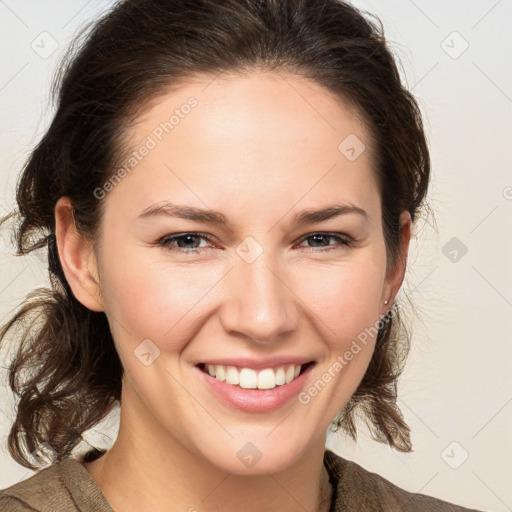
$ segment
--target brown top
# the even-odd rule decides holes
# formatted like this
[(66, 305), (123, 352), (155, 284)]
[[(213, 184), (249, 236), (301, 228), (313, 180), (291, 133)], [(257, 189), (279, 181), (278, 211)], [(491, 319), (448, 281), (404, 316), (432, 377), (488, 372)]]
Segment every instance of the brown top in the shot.
[[(0, 512), (114, 512), (100, 489), (79, 460), (68, 458), (38, 471), (33, 475), (25, 480), (0, 491)], [(331, 512), (482, 512), (474, 509), (469, 509), (455, 505), (424, 495), (407, 492), (377, 474), (370, 472), (353, 462), (345, 459), (327, 449), (324, 453), (324, 464), (328, 472), (333, 489)]]

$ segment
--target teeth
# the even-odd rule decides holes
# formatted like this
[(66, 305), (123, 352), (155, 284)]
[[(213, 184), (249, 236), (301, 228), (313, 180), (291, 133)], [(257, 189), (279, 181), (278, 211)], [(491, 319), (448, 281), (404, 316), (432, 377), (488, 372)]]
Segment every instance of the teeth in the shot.
[(295, 374), (295, 370), (294, 366), (289, 366), (286, 372), (286, 383), (291, 382), (289, 381), (293, 380)]
[[(257, 385), (258, 389), (271, 389), (275, 387), (276, 383), (275, 372), (271, 369), (265, 369), (260, 371), (257, 377)], [(244, 371), (246, 370), (242, 370), (242, 372)]]
[(275, 373), (275, 384), (278, 385), (282, 385), (286, 383), (286, 375), (285, 371), (283, 367), (280, 367)]
[[(226, 380), (227, 384), (239, 385), (240, 377), (239, 373), (235, 367), (228, 366), (224, 371), (223, 365), (218, 365), (214, 368), (216, 368), (216, 377), (219, 380)], [(223, 372), (225, 372), (225, 379), (222, 378)], [(220, 376), (219, 374), (220, 371)]]
[(275, 387), (289, 383), (299, 375), (301, 370), (301, 365), (294, 365), (282, 366), (275, 370), (271, 368), (264, 369), (257, 372), (256, 370), (248, 368), (243, 368), (239, 371), (238, 367), (219, 365), (212, 365), (206, 364), (205, 367), (207, 372), (213, 377), (220, 381), (224, 381), (229, 384), (236, 385), (246, 389), (271, 389)]
[(258, 376), (255, 370), (249, 369), (244, 367), (240, 372), (240, 380), (239, 384), (241, 388), (254, 389), (258, 387)]
[(226, 374), (224, 367), (220, 366), (217, 366), (216, 369), (216, 376), (218, 376), (218, 379), (222, 381), (226, 380), (227, 377)]

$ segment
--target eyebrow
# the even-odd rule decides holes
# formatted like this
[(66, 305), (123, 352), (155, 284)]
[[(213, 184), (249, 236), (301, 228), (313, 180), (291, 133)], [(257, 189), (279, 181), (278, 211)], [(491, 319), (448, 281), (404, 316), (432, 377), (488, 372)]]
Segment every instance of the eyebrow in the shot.
[[(137, 217), (143, 219), (158, 216), (165, 216), (190, 220), (204, 223), (230, 227), (231, 223), (221, 212), (189, 206), (174, 204), (170, 202), (164, 202), (149, 206)], [(315, 210), (309, 209), (296, 213), (292, 219), (292, 223), (302, 226), (322, 222), (341, 215), (352, 214), (357, 214), (363, 216), (367, 221), (369, 217), (367, 212), (363, 209), (355, 205), (339, 205), (335, 204), (330, 206)]]

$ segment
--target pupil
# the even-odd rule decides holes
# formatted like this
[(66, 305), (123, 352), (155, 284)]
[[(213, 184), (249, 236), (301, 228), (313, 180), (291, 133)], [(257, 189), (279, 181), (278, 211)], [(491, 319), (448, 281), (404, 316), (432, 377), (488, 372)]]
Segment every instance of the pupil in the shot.
[(323, 239), (324, 243), (325, 241), (326, 235), (313, 235), (314, 244), (312, 245), (316, 246), (319, 239), (320, 239), (320, 245)]
[[(193, 241), (195, 237), (194, 235), (186, 235), (181, 238), (182, 243), (184, 240), (186, 244), (190, 243), (193, 243)], [(192, 239), (192, 242), (191, 241)]]

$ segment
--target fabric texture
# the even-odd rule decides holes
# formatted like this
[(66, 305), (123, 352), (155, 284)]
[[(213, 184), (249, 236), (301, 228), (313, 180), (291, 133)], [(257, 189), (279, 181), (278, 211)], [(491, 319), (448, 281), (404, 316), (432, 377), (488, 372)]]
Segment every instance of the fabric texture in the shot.
[[(69, 458), (38, 471), (33, 475), (25, 480), (0, 491), (0, 512), (114, 512), (105, 497), (80, 460)], [(324, 453), (324, 464), (329, 474), (330, 481), (333, 487), (333, 493), (330, 512), (482, 512), (475, 509), (468, 509), (429, 496), (407, 492), (375, 473), (369, 472), (359, 465), (343, 458), (327, 448)]]

